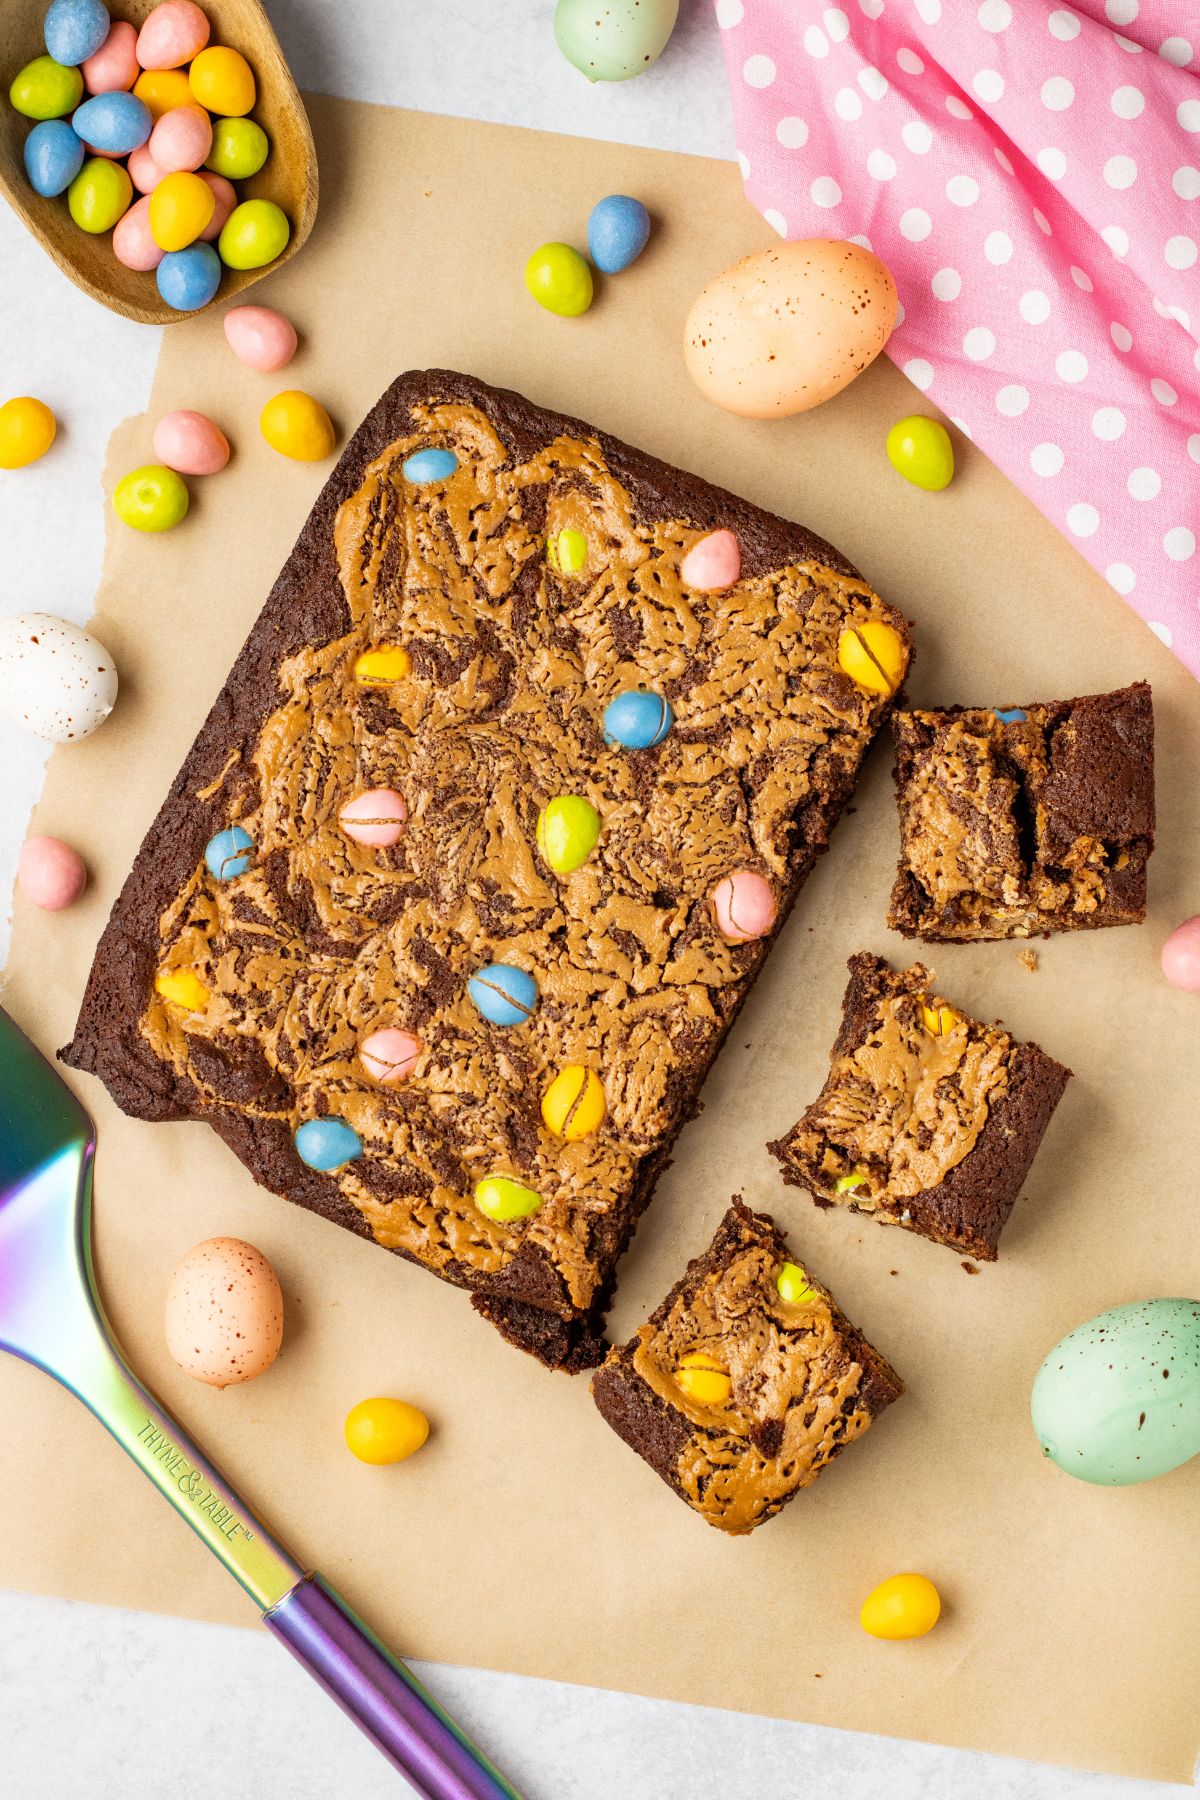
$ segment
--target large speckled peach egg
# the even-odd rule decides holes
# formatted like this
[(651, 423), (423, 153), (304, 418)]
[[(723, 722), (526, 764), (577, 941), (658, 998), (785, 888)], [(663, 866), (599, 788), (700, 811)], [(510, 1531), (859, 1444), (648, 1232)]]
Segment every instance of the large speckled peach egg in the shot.
[(685, 325), (685, 359), (690, 375), (707, 398), (731, 413), (757, 418), (784, 417), (816, 406), (842, 390), (883, 350), (895, 322), (898, 300), (894, 281), (881, 260), (860, 245), (836, 240), (815, 239), (784, 243), (748, 256), (713, 278), (694, 303)]
[(196, 1380), (220, 1388), (249, 1381), (266, 1371), (277, 1357), (283, 1334), (283, 1298), (272, 1264), (257, 1248), (237, 1238), (221, 1237), (200, 1242), (183, 1257), (170, 1278), (165, 1305), (165, 1328), (168, 1350), (179, 1367)]

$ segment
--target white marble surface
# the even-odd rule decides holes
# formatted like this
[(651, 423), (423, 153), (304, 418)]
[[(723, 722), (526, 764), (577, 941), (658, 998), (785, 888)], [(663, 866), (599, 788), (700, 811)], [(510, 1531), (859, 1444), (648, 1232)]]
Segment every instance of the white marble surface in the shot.
[[(353, 1792), (359, 1800), (397, 1794), (402, 1784), (274, 1646), (256, 1634), (13, 1594), (0, 1596), (0, 1794), (15, 1800), (147, 1800), (168, 1790), (179, 1800), (255, 1800), (263, 1793), (312, 1800)], [(532, 1800), (828, 1800), (1134, 1800), (1166, 1799), (1175, 1789), (472, 1670), (431, 1668), (426, 1679)], [(707, 0), (683, 0), (676, 36), (658, 68), (624, 87), (589, 89), (557, 56), (550, 0), (267, 0), (285, 48), (303, 86), (383, 102), (726, 157), (734, 154), (718, 32)], [(60, 440), (43, 465), (0, 481), (0, 614), (35, 608), (87, 619), (103, 547), (100, 468), (107, 439), (118, 420), (146, 405), (159, 337), (102, 311), (64, 281), (6, 210), (0, 212), (0, 397), (31, 391), (51, 404), (60, 422)], [(7, 949), (8, 903), (17, 850), (42, 779), (43, 750), (0, 720), (0, 963)]]

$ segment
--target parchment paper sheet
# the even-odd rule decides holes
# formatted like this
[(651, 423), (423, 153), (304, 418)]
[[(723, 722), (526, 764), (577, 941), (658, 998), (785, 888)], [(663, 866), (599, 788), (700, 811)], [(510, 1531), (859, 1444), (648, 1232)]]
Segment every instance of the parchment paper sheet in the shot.
[[(322, 212), (310, 247), (262, 293), (298, 322), (303, 351), (282, 376), (252, 375), (230, 355), (217, 317), (167, 331), (151, 411), (189, 405), (213, 413), (236, 444), (229, 471), (194, 483), (191, 517), (158, 541), (113, 523), (95, 627), (122, 671), (121, 702), (99, 735), (55, 754), (35, 826), (78, 843), (93, 872), (88, 897), (67, 916), (40, 915), (19, 900), (5, 1005), (50, 1049), (68, 1038), (94, 943), (133, 854), (328, 471), (282, 461), (259, 438), (256, 416), (269, 393), (294, 384), (323, 397), (344, 434), (406, 366), (455, 365), (581, 416), (823, 532), (918, 623), (912, 701), (1000, 704), (1089, 693), (1149, 675), (1156, 691), (1160, 824), (1147, 926), (1049, 940), (1030, 974), (1007, 943), (927, 952), (950, 999), (1038, 1040), (1076, 1071), (993, 1267), (969, 1276), (951, 1251), (813, 1205), (781, 1182), (763, 1144), (789, 1126), (820, 1083), (851, 951), (913, 956), (882, 924), (897, 840), (887, 747), (877, 746), (865, 780), (726, 1048), (623, 1269), (614, 1330), (628, 1333), (707, 1240), (734, 1189), (769, 1210), (909, 1385), (907, 1396), (778, 1520), (744, 1542), (709, 1531), (607, 1430), (579, 1380), (549, 1374), (502, 1343), (457, 1291), (259, 1190), (207, 1127), (126, 1121), (94, 1080), (74, 1080), (99, 1123), (98, 1262), (106, 1301), (131, 1360), (265, 1515), (404, 1653), (1183, 1781), (1199, 1748), (1197, 1543), (1200, 1463), (1130, 1491), (1087, 1488), (1042, 1462), (1027, 1419), (1030, 1379), (1058, 1335), (1103, 1307), (1150, 1295), (1199, 1293), (1195, 1000), (1167, 988), (1156, 968), (1162, 936), (1200, 904), (1200, 693), (1180, 666), (1013, 488), (963, 441), (953, 488), (926, 496), (896, 478), (882, 452), (887, 425), (925, 402), (885, 361), (812, 416), (761, 426), (719, 414), (690, 387), (679, 350), (685, 308), (711, 273), (764, 240), (728, 165), (319, 99), (311, 105), (321, 158)], [(32, 1369), (0, 1361), (0, 1584), (249, 1624), (249, 1605), (84, 1412)], [(287, 1294), (287, 1344), (273, 1372), (241, 1390), (205, 1391), (175, 1371), (162, 1343), (161, 1306), (168, 1271), (190, 1244), (217, 1232), (246, 1236), (270, 1255)], [(525, 254), (547, 237), (581, 241), (590, 204), (610, 190), (643, 195), (658, 222), (650, 250), (577, 321), (538, 312), (520, 281)], [(343, 1450), (340, 1423), (351, 1403), (373, 1392), (412, 1397), (435, 1421), (430, 1446), (399, 1470), (366, 1470)], [(947, 1617), (930, 1639), (906, 1647), (869, 1641), (856, 1624), (860, 1598), (879, 1578), (907, 1567), (929, 1571), (944, 1592)], [(149, 419), (118, 431), (106, 480), (151, 457)]]

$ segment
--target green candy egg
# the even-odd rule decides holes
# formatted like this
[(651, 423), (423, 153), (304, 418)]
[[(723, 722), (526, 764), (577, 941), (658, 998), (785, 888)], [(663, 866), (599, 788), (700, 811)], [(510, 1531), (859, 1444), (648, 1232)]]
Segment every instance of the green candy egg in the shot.
[(593, 300), (593, 281), (590, 267), (581, 254), (570, 245), (550, 241), (536, 249), (526, 261), (524, 279), (527, 290), (544, 309), (564, 317), (578, 316), (587, 310)]
[(189, 491), (181, 476), (174, 470), (162, 465), (147, 465), (130, 472), (118, 483), (113, 495), (113, 508), (123, 522), (139, 531), (157, 533), (174, 527), (186, 516), (189, 504)]
[(1074, 1477), (1096, 1484), (1127, 1485), (1143, 1482), (1174, 1469), (1200, 1452), (1200, 1300), (1164, 1298), (1121, 1306), (1096, 1316), (1066, 1336), (1047, 1356), (1035, 1380), (1032, 1395), (1032, 1421), (1044, 1455)]
[(132, 182), (123, 163), (105, 158), (93, 158), (86, 161), (67, 189), (68, 208), (75, 224), (92, 236), (110, 232), (130, 206), (133, 194)]
[(555, 16), (555, 37), (564, 56), (591, 81), (623, 81), (643, 73), (662, 53), (674, 28), (678, 13), (678, 0), (607, 0), (600, 6), (593, 0), (558, 0)]
[(911, 415), (901, 420), (890, 429), (886, 442), (886, 453), (893, 467), (910, 483), (928, 491), (939, 491), (948, 486), (955, 473), (953, 446), (948, 433), (940, 422), (922, 415)]
[(84, 89), (83, 78), (78, 68), (63, 66), (47, 54), (34, 59), (19, 71), (11, 83), (9, 97), (14, 109), (25, 116), (40, 121), (61, 117), (74, 111), (82, 98)]
[(266, 132), (253, 119), (242, 117), (215, 119), (213, 126), (212, 146), (204, 167), (231, 180), (245, 179), (255, 174), (264, 166), (269, 154), (269, 142)]
[(594, 807), (583, 796), (559, 795), (550, 800), (538, 817), (536, 831), (537, 843), (547, 864), (558, 874), (568, 874), (578, 868), (589, 856), (599, 837), (601, 821)]
[(290, 235), (290, 225), (285, 213), (273, 202), (261, 198), (244, 201), (234, 208), (222, 229), (218, 241), (218, 249), (223, 264), (236, 270), (247, 270), (262, 267), (279, 257), (287, 245)]

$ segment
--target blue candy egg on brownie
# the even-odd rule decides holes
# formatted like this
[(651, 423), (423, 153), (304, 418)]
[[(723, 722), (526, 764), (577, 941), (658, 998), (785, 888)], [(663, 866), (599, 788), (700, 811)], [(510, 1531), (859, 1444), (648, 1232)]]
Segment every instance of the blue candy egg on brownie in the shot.
[(215, 834), (208, 842), (205, 852), (205, 862), (211, 874), (218, 881), (230, 880), (245, 873), (253, 861), (254, 840), (241, 826), (233, 825)]
[(468, 993), (480, 1014), (491, 1023), (506, 1027), (524, 1024), (536, 1008), (539, 996), (538, 985), (531, 974), (512, 965), (496, 963), (480, 969), (468, 982)]
[(420, 485), (448, 480), (458, 468), (458, 458), (451, 449), (432, 447), (412, 453), (402, 464), (402, 474), (407, 481), (416, 485)]
[(320, 1172), (331, 1172), (360, 1157), (363, 1150), (361, 1139), (351, 1126), (340, 1118), (328, 1116), (309, 1120), (300, 1125), (294, 1135), (295, 1148), (302, 1161), (309, 1167)]
[(610, 742), (628, 749), (642, 749), (657, 746), (665, 740), (674, 722), (672, 709), (666, 699), (655, 693), (641, 689), (623, 691), (608, 704), (604, 716), (604, 729), (606, 737)]

